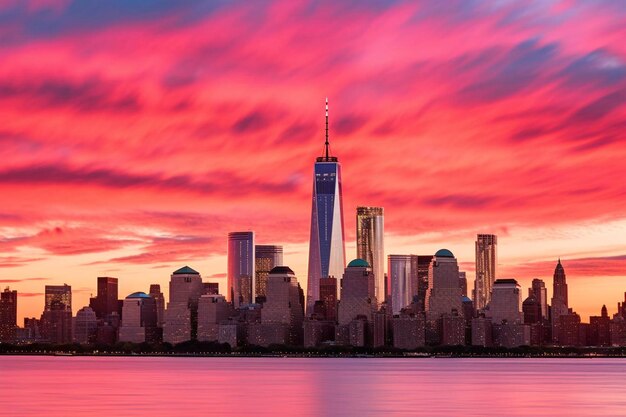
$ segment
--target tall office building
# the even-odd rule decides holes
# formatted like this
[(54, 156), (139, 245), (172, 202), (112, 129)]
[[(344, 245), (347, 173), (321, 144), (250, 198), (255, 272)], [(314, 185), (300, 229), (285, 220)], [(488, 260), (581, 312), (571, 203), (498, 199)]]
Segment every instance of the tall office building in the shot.
[(384, 263), (385, 263), (384, 252), (384, 209), (381, 207), (357, 207), (356, 226), (356, 236), (357, 258), (365, 260), (371, 265), (375, 280), (375, 292), (377, 300), (380, 302), (386, 301)]
[(427, 319), (432, 320), (439, 319), (442, 315), (455, 313), (459, 315), (463, 314), (462, 305), (462, 299), (461, 290), (459, 282), (459, 270), (457, 261), (452, 252), (446, 249), (438, 250), (431, 262), (429, 271), (431, 287), (427, 296), (426, 304), (427, 312)]
[(163, 341), (174, 344), (196, 339), (197, 333), (197, 322), (198, 300), (202, 294), (204, 289), (200, 273), (187, 266), (173, 272), (171, 276), (169, 288), (169, 302), (166, 309), (163, 330)]
[(157, 309), (156, 300), (149, 295), (142, 292), (136, 292), (129, 295), (124, 299), (123, 304), (122, 323), (119, 329), (119, 342), (145, 343), (143, 342), (154, 343), (158, 341), (157, 333)]
[(232, 232), (228, 234), (228, 275), (227, 273), (228, 299), (236, 309), (241, 306), (254, 303), (255, 299), (255, 257), (254, 232), (249, 231), (247, 232)]
[(496, 277), (497, 257), (497, 236), (492, 234), (478, 234), (477, 239), (475, 243), (476, 261), (475, 267), (476, 271), (476, 275), (473, 296), (474, 304), (476, 309), (480, 310), (486, 307), (490, 300), (492, 287)]
[(553, 277), (553, 291), (552, 306), (556, 303), (562, 303), (566, 307), (568, 307), (568, 288), (566, 280), (566, 275), (563, 267), (559, 258)]
[(494, 282), (492, 293), (492, 298), (488, 306), (487, 317), (491, 318), (494, 325), (503, 323), (514, 324), (519, 324), (523, 322), (522, 301), (522, 295), (520, 286), (515, 279), (499, 279)]
[(269, 345), (273, 343), (289, 345), (300, 345), (303, 341), (303, 329), (304, 307), (301, 303), (301, 289), (293, 271), (288, 266), (277, 266), (270, 271), (267, 284), (267, 300), (261, 311), (262, 335), (261, 339), (265, 339), (262, 345)]
[(409, 305), (413, 300), (413, 296), (417, 293), (418, 277), (417, 272), (417, 256), (413, 255), (388, 255), (388, 274), (390, 294), (389, 298), (393, 315), (399, 314), (401, 310)]
[(543, 280), (536, 278), (532, 282), (532, 292), (540, 306), (541, 312), (541, 319), (547, 319), (548, 317), (547, 289)]
[(74, 320), (74, 332), (73, 339), (75, 343), (84, 344), (89, 344), (94, 343), (96, 339), (98, 319), (94, 310), (90, 307), (83, 307), (78, 311)]
[(283, 265), (283, 247), (275, 245), (255, 245), (255, 290), (256, 298), (266, 297), (267, 280), (269, 273), (274, 267)]
[(558, 341), (560, 324), (559, 317), (569, 314), (568, 307), (568, 288), (566, 280), (566, 275), (563, 267), (559, 259), (557, 263), (553, 277), (553, 294), (551, 306), (552, 338), (554, 342)]
[(462, 292), (462, 296), (468, 297), (467, 296), (467, 281), (466, 272), (464, 271), (460, 271), (459, 274), (459, 284)]
[(340, 277), (343, 273), (345, 265), (345, 249), (343, 215), (341, 169), (337, 157), (330, 156), (328, 133), (328, 101), (326, 101), (326, 137), (324, 155), (317, 158), (314, 168), (314, 176), (312, 198), (312, 206), (307, 287), (307, 316), (312, 313), (314, 304), (320, 298), (320, 279), (331, 276)]
[(218, 341), (219, 327), (220, 323), (228, 320), (232, 312), (232, 305), (228, 303), (223, 295), (215, 294), (205, 294), (200, 297), (198, 304), (198, 341)]
[(337, 294), (338, 280), (334, 276), (320, 279), (320, 301), (323, 308), (323, 319), (335, 322), (337, 319)]
[(433, 255), (417, 255), (417, 304), (419, 308), (422, 313), (426, 308), (426, 304), (427, 294), (429, 290), (430, 285), (429, 280), (429, 274), (430, 264), (433, 258)]
[(118, 290), (118, 279), (111, 277), (97, 277), (97, 296), (90, 299), (90, 306), (95, 313), (98, 319), (106, 319), (115, 312), (119, 313)]
[(165, 310), (165, 299), (163, 294), (160, 289), (160, 284), (151, 284), (150, 286), (149, 295), (154, 299), (156, 303), (157, 319), (157, 327), (163, 328)]
[(42, 337), (49, 342), (58, 344), (71, 343), (72, 339), (72, 299), (71, 286), (65, 284), (63, 285), (45, 285), (45, 305), (41, 320), (41, 327)]
[(15, 340), (17, 325), (17, 291), (6, 287), (4, 291), (0, 295), (0, 342), (14, 342)]
[(375, 277), (369, 264), (365, 260), (359, 259), (355, 259), (348, 264), (342, 277), (341, 284), (341, 294), (338, 315), (338, 323), (341, 325), (346, 325), (359, 316), (365, 316), (368, 322), (372, 324), (372, 314), (378, 310), (378, 305), (375, 295)]

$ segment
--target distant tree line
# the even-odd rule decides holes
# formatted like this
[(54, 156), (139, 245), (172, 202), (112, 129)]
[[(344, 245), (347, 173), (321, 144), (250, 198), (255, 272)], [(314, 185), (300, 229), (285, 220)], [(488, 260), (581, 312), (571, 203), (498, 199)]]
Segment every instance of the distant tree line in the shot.
[(309, 348), (279, 345), (264, 347), (253, 345), (245, 345), (233, 349), (226, 343), (190, 341), (174, 345), (167, 343), (154, 344), (121, 342), (113, 345), (86, 345), (78, 343), (58, 345), (42, 343), (35, 343), (26, 345), (0, 344), (0, 354), (50, 354), (67, 353), (79, 355), (151, 355), (236, 356), (288, 355), (293, 356), (367, 356), (391, 357), (424, 356), (483, 357), (552, 357), (585, 356), (626, 356), (626, 347), (554, 347), (524, 346), (512, 348), (469, 346), (445, 346), (425, 347), (409, 351), (388, 347), (373, 348), (332, 345), (315, 348)]

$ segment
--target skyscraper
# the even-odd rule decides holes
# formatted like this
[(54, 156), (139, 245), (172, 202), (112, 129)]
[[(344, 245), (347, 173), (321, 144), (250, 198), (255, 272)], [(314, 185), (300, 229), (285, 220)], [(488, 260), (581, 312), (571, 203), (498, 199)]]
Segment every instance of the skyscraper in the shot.
[(229, 301), (232, 302), (234, 307), (238, 308), (243, 304), (252, 304), (255, 300), (255, 263), (254, 232), (249, 231), (245, 232), (232, 232), (228, 234), (228, 265), (227, 284), (228, 288), (227, 292)]
[(157, 342), (157, 309), (156, 300), (149, 295), (142, 292), (136, 292), (129, 295), (124, 299), (123, 304), (122, 324), (119, 329), (119, 340), (122, 342), (145, 343), (143, 342), (153, 343)]
[(98, 320), (95, 311), (90, 307), (82, 307), (77, 313), (75, 318), (73, 339), (75, 343), (88, 344), (95, 342), (96, 338)]
[(534, 296), (539, 304), (541, 309), (541, 319), (547, 319), (548, 317), (547, 289), (543, 280), (536, 278), (532, 282), (532, 292)]
[(412, 301), (412, 297), (418, 291), (414, 286), (418, 283), (417, 274), (417, 257), (414, 255), (388, 255), (388, 272), (390, 295), (389, 299), (391, 304), (392, 314), (399, 314), (401, 310), (409, 305)]
[(319, 299), (320, 279), (329, 276), (338, 277), (342, 275), (345, 265), (345, 249), (342, 196), (341, 167), (336, 157), (330, 156), (328, 133), (328, 99), (326, 105), (326, 137), (324, 155), (317, 158), (314, 168), (314, 173), (309, 253), (307, 296), (307, 315), (311, 314), (314, 304)]
[(497, 257), (497, 236), (492, 234), (478, 234), (475, 244), (476, 260), (476, 276), (473, 297), (475, 308), (479, 310), (484, 308), (490, 302), (492, 288), (496, 277)]
[(45, 285), (45, 307), (42, 316), (42, 326), (41, 324), (42, 337), (52, 343), (62, 344), (65, 343), (71, 343), (72, 339), (72, 307), (71, 303), (72, 299), (71, 286), (65, 285)]
[(381, 207), (357, 207), (356, 226), (356, 235), (357, 257), (366, 261), (371, 265), (375, 280), (375, 291), (376, 297), (379, 302), (383, 302), (386, 298), (385, 289), (384, 262), (384, 209)]
[(371, 324), (373, 312), (377, 311), (378, 304), (375, 295), (375, 279), (370, 266), (365, 260), (359, 259), (355, 259), (348, 264), (343, 275), (341, 282), (341, 296), (339, 306), (338, 319), (339, 325), (346, 325), (359, 316), (365, 316)]
[(552, 305), (554, 306), (555, 303), (562, 303), (567, 309), (568, 305), (568, 289), (565, 272), (559, 258), (553, 277), (553, 292)]
[(459, 315), (463, 313), (462, 306), (462, 298), (459, 280), (459, 270), (457, 261), (452, 252), (446, 249), (438, 250), (431, 262), (429, 273), (431, 286), (430, 290), (427, 296), (427, 316), (429, 320), (437, 320), (444, 314), (451, 314), (454, 312)]
[(290, 345), (302, 345), (304, 309), (300, 299), (301, 289), (293, 271), (288, 266), (277, 266), (270, 271), (267, 284), (267, 300), (261, 311), (261, 322), (263, 326), (260, 330), (264, 331), (265, 345), (276, 343)]
[(519, 324), (523, 322), (522, 303), (522, 296), (520, 286), (515, 279), (499, 279), (494, 282), (494, 286), (492, 292), (492, 298), (486, 315), (491, 318), (493, 324), (501, 324), (505, 322), (509, 324)]
[(0, 295), (0, 342), (14, 342), (16, 333), (17, 323), (17, 291), (15, 290), (11, 291), (9, 287), (6, 287), (4, 291)]
[(93, 310), (99, 319), (107, 319), (107, 317), (115, 312), (119, 312), (118, 293), (118, 279), (111, 277), (97, 277), (97, 296), (90, 299), (90, 306)]
[(200, 273), (187, 266), (186, 266), (173, 272), (170, 281), (169, 302), (166, 310), (163, 331), (163, 341), (174, 344), (195, 339), (197, 335), (197, 321), (198, 301), (204, 289)]
[(255, 289), (256, 297), (266, 297), (267, 280), (269, 273), (274, 267), (283, 265), (283, 247), (275, 245), (255, 245)]
[(157, 327), (163, 327), (165, 311), (165, 301), (164, 296), (160, 289), (160, 284), (151, 284), (150, 286), (149, 295), (154, 298), (156, 303), (157, 319)]
[(551, 306), (552, 336), (553, 341), (558, 341), (560, 324), (559, 317), (568, 314), (568, 287), (566, 281), (566, 277), (564, 269), (559, 259), (557, 263), (553, 277), (553, 294)]

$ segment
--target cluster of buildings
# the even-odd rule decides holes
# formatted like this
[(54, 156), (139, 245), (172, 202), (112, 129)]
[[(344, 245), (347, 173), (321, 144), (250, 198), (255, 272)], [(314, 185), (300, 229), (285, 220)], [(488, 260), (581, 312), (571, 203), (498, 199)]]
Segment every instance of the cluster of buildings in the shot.
[(170, 278), (168, 303), (158, 284), (151, 285), (148, 292), (135, 292), (119, 300), (117, 278), (101, 277), (97, 278), (97, 295), (73, 317), (71, 287), (67, 285), (49, 285), (45, 287), (45, 307), (40, 318), (25, 318), (23, 327), (17, 327), (17, 292), (7, 289), (0, 294), (0, 342), (100, 343), (111, 344), (118, 342), (149, 343), (165, 342), (175, 344), (190, 341), (214, 341), (235, 346), (252, 345), (266, 346), (275, 345), (303, 346), (311, 348), (332, 345), (367, 347), (391, 346), (402, 349), (416, 349), (423, 346), (462, 345), (515, 347), (525, 345), (548, 346), (626, 346), (626, 296), (613, 317), (609, 317), (604, 305), (599, 316), (590, 317), (589, 323), (582, 323), (580, 317), (569, 305), (565, 270), (559, 259), (554, 272), (552, 297), (549, 303), (545, 281), (534, 279), (526, 297), (515, 278), (497, 278), (497, 236), (490, 234), (478, 234), (475, 244), (476, 275), (473, 290), (469, 298), (466, 272), (460, 271), (456, 257), (445, 248), (432, 255), (392, 254), (384, 256), (384, 211), (382, 207), (357, 207), (356, 212), (356, 258), (346, 264), (342, 195), (341, 167), (337, 157), (331, 156), (328, 138), (328, 103), (326, 109), (326, 140), (323, 154), (314, 164), (311, 222), (306, 297), (293, 270), (284, 265), (282, 245), (256, 245), (254, 231), (234, 232), (228, 234), (228, 268), (226, 289), (221, 293), (217, 283), (204, 282), (199, 272), (187, 266), (174, 271)]

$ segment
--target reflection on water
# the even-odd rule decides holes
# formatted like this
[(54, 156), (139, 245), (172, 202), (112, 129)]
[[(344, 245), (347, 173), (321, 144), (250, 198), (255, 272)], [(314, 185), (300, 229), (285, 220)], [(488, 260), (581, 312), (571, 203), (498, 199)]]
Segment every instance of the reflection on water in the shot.
[(34, 357), (0, 356), (0, 416), (118, 416), (188, 416), (207, 415), (257, 416), (295, 415), (302, 416), (459, 416), (626, 416), (626, 359), (441, 359), (431, 358), (396, 359), (212, 358), (88, 357)]

